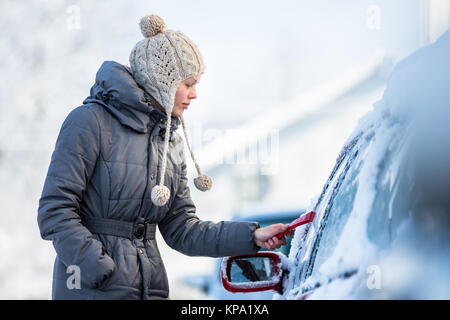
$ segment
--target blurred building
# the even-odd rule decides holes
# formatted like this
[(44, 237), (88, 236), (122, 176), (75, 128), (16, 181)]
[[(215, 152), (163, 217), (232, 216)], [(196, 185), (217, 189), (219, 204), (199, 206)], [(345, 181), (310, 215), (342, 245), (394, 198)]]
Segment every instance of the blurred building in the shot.
[[(382, 96), (386, 78), (395, 62), (405, 57), (419, 48), (437, 39), (450, 25), (450, 0), (396, 1), (379, 0), (375, 1), (360, 1), (348, 11), (360, 8), (359, 14), (348, 14), (346, 25), (338, 36), (354, 39), (353, 56), (352, 61), (340, 60), (333, 52), (329, 52), (329, 59), (346, 64), (345, 71), (323, 79), (321, 84), (306, 92), (300, 91), (287, 102), (274, 105), (272, 109), (255, 115), (253, 119), (237, 127), (219, 132), (203, 132), (203, 136), (214, 136), (211, 142), (202, 145), (197, 152), (203, 168), (214, 180), (214, 192), (202, 194), (193, 192), (200, 211), (212, 218), (230, 217), (234, 212), (254, 207), (255, 210), (284, 207), (292, 209), (307, 204), (314, 195), (319, 192), (340, 149), (360, 117), (372, 108), (372, 104)], [(199, 141), (202, 137), (201, 127), (194, 125), (191, 130)]]

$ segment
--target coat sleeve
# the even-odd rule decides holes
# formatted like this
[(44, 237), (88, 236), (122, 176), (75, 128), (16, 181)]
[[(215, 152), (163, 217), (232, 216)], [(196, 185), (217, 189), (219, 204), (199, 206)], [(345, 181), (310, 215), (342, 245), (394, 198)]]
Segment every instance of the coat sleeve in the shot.
[(160, 221), (158, 225), (162, 235), (168, 245), (172, 248), (180, 252), (189, 256), (199, 256), (218, 257), (255, 253), (260, 249), (255, 244), (253, 238), (253, 231), (260, 226), (257, 222), (222, 221), (217, 223), (209, 221), (201, 221), (196, 214), (196, 208), (190, 196), (190, 190), (187, 184), (186, 164), (183, 153), (182, 172), (178, 189), (169, 211), (164, 218)]
[(52, 155), (39, 204), (37, 219), (41, 236), (45, 240), (51, 240), (59, 258), (66, 266), (75, 265), (80, 268), (81, 282), (91, 287), (97, 287), (112, 274), (115, 268), (115, 263), (105, 252), (101, 242), (93, 237), (89, 230), (82, 225), (79, 213), (80, 206), (87, 184), (96, 164), (96, 160), (99, 155), (100, 137), (100, 128), (94, 113), (88, 107), (82, 106), (73, 110), (67, 117), (63, 123)]

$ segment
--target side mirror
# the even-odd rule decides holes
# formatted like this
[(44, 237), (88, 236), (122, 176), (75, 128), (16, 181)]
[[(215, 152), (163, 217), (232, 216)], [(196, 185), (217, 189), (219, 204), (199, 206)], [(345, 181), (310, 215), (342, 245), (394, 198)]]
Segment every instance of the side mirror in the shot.
[(257, 252), (259, 253), (246, 255), (227, 257), (222, 261), (221, 276), (223, 286), (227, 291), (234, 292), (253, 292), (269, 290), (274, 290), (279, 291), (281, 286), (282, 276), (282, 265), (280, 257), (276, 253), (268, 252)]

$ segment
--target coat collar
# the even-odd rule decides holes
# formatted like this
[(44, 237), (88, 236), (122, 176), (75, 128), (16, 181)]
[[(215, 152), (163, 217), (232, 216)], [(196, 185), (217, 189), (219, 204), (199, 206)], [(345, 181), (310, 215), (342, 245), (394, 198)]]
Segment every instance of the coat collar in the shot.
[[(90, 95), (82, 102), (85, 104), (94, 102), (101, 105), (116, 118), (121, 124), (141, 133), (147, 133), (151, 131), (156, 124), (162, 129), (166, 128), (166, 114), (156, 108), (151, 97), (136, 82), (132, 76), (130, 68), (113, 61), (104, 61), (96, 74), (95, 84), (90, 88)], [(178, 117), (172, 117), (171, 126), (171, 131), (175, 131), (178, 127), (181, 121)]]

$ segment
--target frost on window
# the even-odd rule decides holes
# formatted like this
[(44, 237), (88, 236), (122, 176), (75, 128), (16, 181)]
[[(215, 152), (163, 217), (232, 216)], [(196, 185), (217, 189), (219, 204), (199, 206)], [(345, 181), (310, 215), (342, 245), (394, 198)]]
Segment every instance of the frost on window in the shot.
[(401, 130), (396, 130), (397, 133), (390, 142), (379, 165), (379, 172), (376, 179), (375, 196), (368, 218), (367, 225), (367, 233), (368, 239), (380, 248), (384, 248), (388, 247), (395, 237), (398, 228), (408, 215), (412, 201), (410, 195), (413, 182), (402, 164), (405, 160), (404, 155), (405, 144), (404, 135)]
[(342, 231), (349, 215), (352, 211), (355, 197), (359, 182), (359, 175), (362, 164), (363, 166), (364, 152), (369, 143), (364, 139), (360, 139), (366, 142), (361, 145), (356, 146), (355, 150), (350, 154), (344, 169), (339, 178), (338, 182), (335, 187), (335, 194), (330, 199), (326, 206), (324, 217), (322, 222), (312, 250), (312, 254), (308, 268), (306, 271), (306, 276), (316, 276), (320, 267), (331, 255), (340, 237)]

